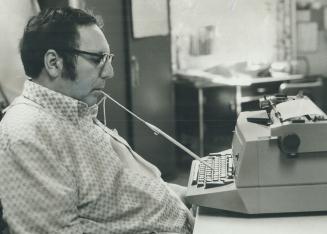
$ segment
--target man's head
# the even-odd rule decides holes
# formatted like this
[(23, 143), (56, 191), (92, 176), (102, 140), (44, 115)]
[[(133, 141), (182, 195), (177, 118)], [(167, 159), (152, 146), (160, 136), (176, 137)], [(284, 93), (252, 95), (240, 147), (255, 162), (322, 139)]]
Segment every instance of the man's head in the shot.
[(97, 17), (82, 10), (70, 8), (60, 8), (58, 9), (49, 9), (38, 14), (30, 19), (25, 29), (23, 37), (20, 44), (21, 56), (25, 71), (25, 73), (35, 81), (53, 90), (64, 94), (91, 105), (95, 104), (100, 90), (104, 88), (105, 79), (113, 77), (113, 69), (111, 65), (112, 53), (111, 55), (109, 45), (101, 29), (102, 25)]

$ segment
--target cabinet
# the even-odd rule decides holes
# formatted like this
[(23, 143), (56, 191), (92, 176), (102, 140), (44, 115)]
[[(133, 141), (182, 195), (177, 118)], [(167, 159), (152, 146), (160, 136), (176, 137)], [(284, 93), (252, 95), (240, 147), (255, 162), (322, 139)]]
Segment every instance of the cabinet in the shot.
[[(184, 145), (200, 156), (206, 155), (211, 152), (218, 152), (231, 147), (232, 133), (233, 132), (237, 117), (235, 109), (236, 91), (235, 87), (229, 86), (220, 86), (201, 88), (195, 86), (191, 83), (187, 82), (182, 82), (176, 81), (175, 85), (176, 107), (176, 138)], [(179, 150), (178, 149), (178, 155), (182, 156), (178, 158), (178, 164), (183, 167), (190, 165), (192, 160), (188, 155)]]
[[(104, 25), (103, 29), (112, 50), (115, 55), (115, 59), (113, 65), (115, 72), (115, 78), (107, 82), (106, 87), (106, 91), (119, 102), (147, 121), (155, 125), (170, 135), (174, 137), (175, 133), (174, 110), (174, 100), (171, 68), (170, 43), (170, 36), (157, 36), (137, 39), (133, 38), (132, 27), (132, 23), (131, 0), (85, 0), (86, 8), (92, 9), (96, 13), (103, 17)], [(125, 137), (135, 150), (146, 159), (159, 167), (165, 178), (174, 177), (176, 166), (175, 153), (175, 147), (160, 136), (155, 136), (152, 131), (117, 107), (115, 104), (110, 103), (107, 109), (107, 122), (111, 128), (117, 128), (120, 134)]]

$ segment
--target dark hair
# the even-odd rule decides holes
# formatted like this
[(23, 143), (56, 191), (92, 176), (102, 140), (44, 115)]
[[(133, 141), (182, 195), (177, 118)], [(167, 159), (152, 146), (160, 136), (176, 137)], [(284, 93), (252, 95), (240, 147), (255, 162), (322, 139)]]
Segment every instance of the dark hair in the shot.
[(50, 49), (54, 50), (63, 58), (64, 70), (67, 74), (64, 74), (74, 80), (76, 73), (75, 68), (76, 60), (76, 56), (64, 51), (70, 48), (79, 48), (79, 34), (77, 30), (77, 26), (85, 26), (94, 24), (102, 28), (103, 24), (101, 18), (83, 10), (68, 7), (66, 8), (52, 8), (42, 11), (37, 15), (30, 18), (25, 28), (23, 36), (20, 42), (20, 49), (21, 57), (25, 72), (26, 75), (32, 78), (37, 78), (44, 67), (44, 54)]

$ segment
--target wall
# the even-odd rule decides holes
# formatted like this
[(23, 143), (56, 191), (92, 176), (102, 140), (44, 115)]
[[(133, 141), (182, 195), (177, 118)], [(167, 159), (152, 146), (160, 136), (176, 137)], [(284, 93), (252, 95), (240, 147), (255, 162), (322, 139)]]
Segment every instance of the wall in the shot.
[[(297, 54), (299, 58), (306, 59), (309, 65), (309, 68), (304, 62), (300, 60), (299, 66), (299, 70), (310, 75), (318, 75), (323, 74), (321, 75), (327, 76), (327, 65), (326, 67), (327, 61), (327, 26), (325, 22), (324, 24), (324, 19), (327, 15), (324, 15), (324, 10), (327, 6), (327, 0), (313, 0), (309, 1), (309, 0), (305, 1), (297, 0), (298, 4), (300, 2), (311, 3), (310, 12), (309, 22), (316, 22), (318, 25), (317, 46), (315, 51), (300, 52), (298, 49)], [(298, 8), (297, 12), (298, 14), (300, 10)], [(296, 23), (299, 24), (299, 18)]]
[[(327, 76), (327, 65), (326, 67), (327, 61), (327, 45), (326, 32), (322, 31), (319, 31), (318, 36), (318, 46), (316, 51), (315, 52), (305, 53), (298, 52), (298, 56), (300, 57), (304, 57), (308, 60), (309, 66), (308, 75), (322, 75)], [(307, 68), (304, 66), (307, 66), (300, 61), (301, 70), (305, 73)]]
[(0, 30), (2, 34), (0, 37), (0, 83), (3, 87), (5, 93), (10, 101), (21, 92), (24, 82), (26, 78), (24, 72), (21, 62), (18, 47), (20, 39), (23, 33), (24, 27), (27, 22), (28, 18), (37, 12), (38, 6), (34, 0), (1, 0), (0, 15)]
[[(184, 64), (178, 64), (179, 68), (194, 68), (201, 65), (203, 60), (204, 65), (213, 62), (214, 64), (229, 63), (233, 63), (247, 61), (252, 62), (270, 62), (276, 59), (276, 0), (239, 0), (235, 1), (227, 0), (171, 0), (171, 15), (173, 43), (173, 53), (178, 57), (174, 52), (177, 51), (187, 55), (191, 54), (194, 56), (184, 57)], [(212, 44), (206, 56), (201, 52), (197, 54), (191, 51), (197, 50), (196, 40), (201, 41), (208, 39), (204, 37), (208, 37), (212, 40)], [(203, 35), (207, 29), (209, 35)]]
[[(128, 107), (127, 100), (127, 65), (127, 48), (126, 42), (127, 40), (125, 32), (126, 28), (125, 26), (124, 9), (125, 5), (123, 0), (84, 0), (85, 6), (86, 8), (94, 11), (94, 13), (99, 15), (103, 18), (104, 24), (103, 30), (112, 51), (115, 55), (113, 62), (113, 66), (115, 74), (114, 78), (107, 81), (105, 91), (123, 105)], [(131, 140), (128, 134), (128, 121), (127, 113), (112, 102), (108, 101), (106, 110), (107, 122), (110, 128), (116, 128), (120, 134), (126, 139)], [(103, 120), (102, 112), (100, 109), (99, 119)]]

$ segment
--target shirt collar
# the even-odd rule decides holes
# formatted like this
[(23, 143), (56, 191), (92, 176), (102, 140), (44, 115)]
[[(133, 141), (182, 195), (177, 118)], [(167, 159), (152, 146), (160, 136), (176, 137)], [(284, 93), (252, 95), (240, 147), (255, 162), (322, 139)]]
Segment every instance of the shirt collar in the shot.
[(40, 105), (45, 109), (49, 111), (54, 114), (58, 114), (76, 123), (82, 118), (88, 117), (93, 118), (97, 116), (98, 111), (98, 107), (96, 104), (90, 107), (85, 103), (75, 99), (49, 89), (32, 81), (27, 80), (24, 85), (24, 87), (22, 95), (26, 98)]

